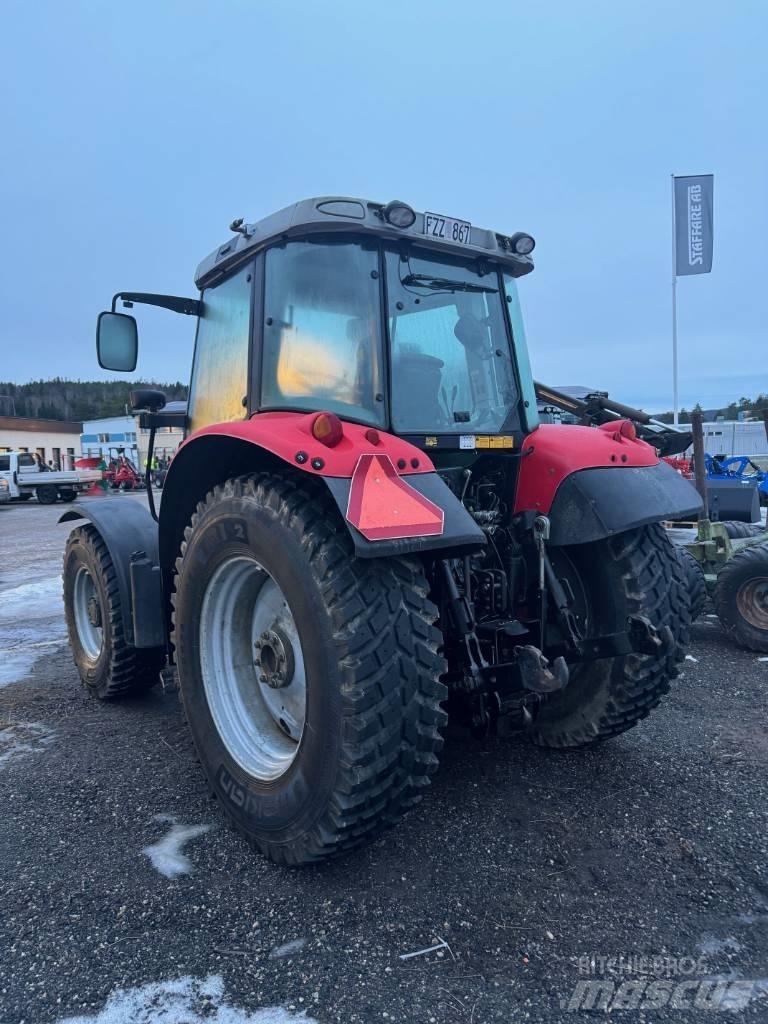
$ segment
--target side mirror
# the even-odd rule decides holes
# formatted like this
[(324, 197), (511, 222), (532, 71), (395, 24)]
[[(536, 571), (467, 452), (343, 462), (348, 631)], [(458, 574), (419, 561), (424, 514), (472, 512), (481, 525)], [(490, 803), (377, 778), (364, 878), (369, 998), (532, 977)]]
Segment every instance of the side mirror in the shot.
[(138, 336), (136, 320), (130, 315), (111, 312), (101, 312), (97, 321), (97, 354), (99, 365), (104, 369), (122, 372), (132, 372), (136, 369), (138, 349)]

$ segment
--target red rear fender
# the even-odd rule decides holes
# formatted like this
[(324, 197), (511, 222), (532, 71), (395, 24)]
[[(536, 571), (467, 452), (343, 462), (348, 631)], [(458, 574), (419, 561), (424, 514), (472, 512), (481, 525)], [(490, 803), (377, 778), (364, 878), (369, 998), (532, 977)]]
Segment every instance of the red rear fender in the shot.
[(530, 449), (530, 453), (522, 457), (514, 508), (515, 512), (530, 511), (549, 513), (556, 493), (562, 482), (573, 473), (583, 469), (603, 467), (645, 467), (657, 465), (659, 459), (654, 448), (642, 440), (626, 438), (620, 432), (604, 428), (544, 424), (526, 438), (522, 447), (523, 452)]
[(387, 455), (401, 474), (434, 473), (434, 467), (430, 459), (418, 448), (395, 436), (380, 430), (349, 422), (342, 422), (343, 433), (340, 441), (333, 447), (328, 447), (313, 437), (312, 424), (319, 413), (279, 412), (268, 412), (253, 415), (250, 419), (207, 426), (189, 436), (181, 447), (192, 445), (202, 437), (215, 435), (233, 438), (249, 442), (273, 454), (302, 471), (315, 476), (351, 478), (362, 454)]

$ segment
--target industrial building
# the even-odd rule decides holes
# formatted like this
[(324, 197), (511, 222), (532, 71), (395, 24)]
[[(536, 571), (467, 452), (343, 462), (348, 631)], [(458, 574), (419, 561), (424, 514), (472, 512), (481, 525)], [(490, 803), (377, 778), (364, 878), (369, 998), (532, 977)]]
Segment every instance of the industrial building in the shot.
[(80, 436), (82, 429), (82, 423), (28, 417), (10, 416), (0, 416), (0, 452), (17, 451), (37, 453), (45, 464), (57, 470), (72, 470), (74, 461), (80, 455)]
[[(711, 455), (761, 457), (768, 456), (768, 438), (764, 421), (717, 420), (703, 423), (704, 443), (705, 450)], [(692, 454), (691, 447), (686, 454)]]
[[(148, 451), (149, 430), (139, 427), (139, 416), (123, 415), (85, 421), (82, 425), (80, 441), (83, 455), (92, 457), (100, 456), (106, 461), (119, 454), (123, 454), (133, 462), (137, 469), (144, 470)], [(183, 431), (178, 428), (159, 428), (156, 433), (154, 450), (155, 458), (170, 458), (183, 439)]]

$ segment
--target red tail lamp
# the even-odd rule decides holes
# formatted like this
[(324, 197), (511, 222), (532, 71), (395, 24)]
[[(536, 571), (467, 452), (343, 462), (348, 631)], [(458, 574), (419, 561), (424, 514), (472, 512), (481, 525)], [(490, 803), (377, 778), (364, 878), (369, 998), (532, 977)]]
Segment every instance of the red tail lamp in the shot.
[(600, 425), (600, 429), (615, 435), (617, 434), (628, 440), (635, 440), (637, 437), (636, 427), (632, 421), (628, 419), (621, 419), (605, 423)]
[(619, 431), (621, 436), (629, 440), (635, 440), (637, 437), (637, 433), (636, 428), (633, 422), (627, 419), (620, 420)]
[(343, 429), (341, 420), (334, 413), (322, 412), (317, 414), (312, 423), (311, 432), (314, 438), (321, 443), (330, 448), (334, 447), (339, 444), (343, 437)]

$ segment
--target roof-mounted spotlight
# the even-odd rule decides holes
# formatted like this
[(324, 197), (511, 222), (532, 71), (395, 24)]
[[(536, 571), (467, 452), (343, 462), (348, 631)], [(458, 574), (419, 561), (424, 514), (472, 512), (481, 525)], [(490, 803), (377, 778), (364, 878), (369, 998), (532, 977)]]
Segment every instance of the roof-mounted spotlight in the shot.
[(509, 237), (509, 244), (512, 251), (518, 255), (530, 255), (534, 249), (536, 244), (533, 237), (523, 232), (518, 232)]
[(391, 225), (398, 228), (407, 228), (412, 226), (416, 219), (416, 212), (407, 204), (397, 199), (386, 204), (382, 211), (382, 215), (385, 221)]

